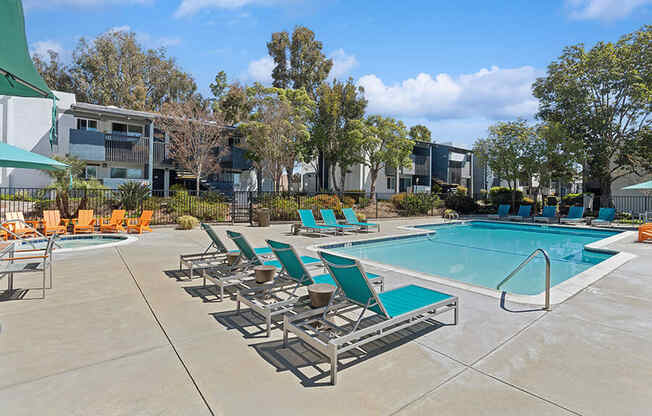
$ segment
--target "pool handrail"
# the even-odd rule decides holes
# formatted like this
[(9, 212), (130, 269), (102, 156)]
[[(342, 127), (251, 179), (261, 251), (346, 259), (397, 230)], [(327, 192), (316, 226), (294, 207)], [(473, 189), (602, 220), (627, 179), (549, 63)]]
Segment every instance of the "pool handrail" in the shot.
[(545, 293), (545, 310), (549, 311), (551, 310), (550, 303), (550, 288), (551, 284), (550, 271), (551, 265), (550, 258), (548, 254), (545, 250), (541, 248), (537, 248), (520, 264), (504, 279), (496, 286), (496, 290), (498, 290), (514, 276), (521, 270), (532, 260), (540, 253), (544, 256), (546, 263), (545, 286), (546, 286)]

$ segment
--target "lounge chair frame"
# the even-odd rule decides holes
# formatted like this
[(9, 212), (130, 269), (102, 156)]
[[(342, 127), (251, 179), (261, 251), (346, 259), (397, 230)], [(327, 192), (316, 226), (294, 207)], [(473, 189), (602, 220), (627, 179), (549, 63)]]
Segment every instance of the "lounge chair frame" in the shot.
[[(308, 267), (323, 267), (323, 263), (314, 263), (307, 265), (302, 262), (300, 257), (293, 246), (288, 244), (288, 248), (276, 248), (271, 245), (268, 239), (268, 244), (274, 253), (287, 251), (291, 251), (295, 257), (301, 264), (303, 271), (302, 278), (298, 280), (292, 277), (287, 273), (285, 265), (280, 256), (276, 256), (282, 268), (277, 275), (277, 281), (272, 285), (241, 290), (237, 293), (237, 311), (240, 312), (242, 302), (254, 312), (264, 318), (266, 323), (266, 335), (268, 338), (271, 334), (271, 322), (274, 317), (283, 314), (296, 314), (296, 309), (298, 305), (303, 305), (308, 303), (309, 299), (308, 295), (298, 296), (297, 291), (308, 283), (314, 283), (312, 276), (308, 270)], [(379, 277), (382, 292), (384, 285), (384, 277)]]
[[(500, 204), (499, 206), (496, 214), (489, 214), (488, 213), (487, 218), (491, 220), (500, 220), (505, 218), (509, 216), (509, 212), (511, 209), (511, 205), (509, 204)], [(507, 206), (507, 211), (508, 212), (503, 215), (501, 215), (501, 209), (503, 206)]]
[[(518, 221), (520, 222), (532, 218), (530, 214), (531, 214), (532, 205), (521, 205), (523, 206), (519, 206), (519, 210), (517, 214), (515, 215), (507, 216), (506, 219), (510, 221)], [(528, 215), (521, 215), (521, 207), (527, 207), (527, 206), (531, 207), (526, 211), (528, 211)]]
[[(358, 348), (365, 344), (431, 319), (436, 316), (452, 310), (454, 314), (454, 324), (458, 324), (459, 316), (459, 298), (454, 296), (409, 312), (390, 318), (371, 285), (366, 273), (357, 260), (353, 265), (340, 265), (327, 262), (322, 256), (322, 260), (328, 268), (344, 268), (357, 267), (363, 275), (366, 283), (373, 296), (364, 305), (347, 298), (345, 302), (334, 303), (334, 299), (338, 299), (339, 286), (324, 309), (308, 311), (294, 316), (284, 315), (284, 324), (283, 345), (287, 346), (289, 332), (293, 334), (330, 360), (330, 382), (335, 386), (337, 381), (338, 361), (339, 354)], [(358, 330), (358, 328), (369, 308), (377, 305), (385, 316), (375, 314), (386, 320)], [(351, 311), (350, 306), (362, 309), (356, 321), (343, 317), (341, 313)], [(326, 319), (328, 315), (334, 313), (346, 320), (347, 324), (339, 326)], [(353, 329), (346, 328), (353, 323)], [(336, 277), (331, 273), (333, 279), (337, 281)]]
[[(338, 233), (338, 227), (329, 226), (324, 224), (317, 224), (312, 211), (307, 209), (303, 210), (299, 209), (298, 212), (300, 217), (301, 223), (300, 225), (294, 225), (294, 227), (298, 227), (299, 230), (305, 230), (312, 233), (320, 235), (327, 235), (326, 232), (328, 232), (334, 235)], [(310, 211), (311, 219), (315, 225), (307, 225), (303, 218), (301, 212), (304, 211)]]
[[(194, 269), (198, 267), (201, 268), (214, 267), (223, 264), (226, 258), (226, 254), (228, 251), (211, 226), (205, 223), (201, 223), (201, 227), (209, 236), (211, 242), (207, 248), (201, 253), (181, 254), (179, 262), (179, 270), (182, 271), (185, 265), (189, 270), (190, 275), (189, 279), (192, 280), (194, 273)], [(214, 246), (217, 250), (211, 251), (211, 250)]]
[[(380, 232), (380, 224), (378, 223), (359, 222), (357, 220), (357, 216), (353, 210), (353, 208), (343, 208), (342, 210), (346, 220), (347, 224), (358, 226), (360, 230), (369, 231), (370, 228), (376, 228), (377, 232)], [(356, 221), (349, 221), (349, 219), (346, 214), (346, 210), (350, 210), (351, 214), (355, 216), (356, 220)]]

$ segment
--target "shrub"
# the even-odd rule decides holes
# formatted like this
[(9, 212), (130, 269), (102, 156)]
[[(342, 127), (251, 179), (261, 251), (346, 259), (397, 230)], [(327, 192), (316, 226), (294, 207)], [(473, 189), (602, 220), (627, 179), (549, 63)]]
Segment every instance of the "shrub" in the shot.
[(456, 193), (459, 195), (461, 195), (465, 196), (468, 194), (468, 190), (466, 187), (462, 186), (458, 186), (456, 189)]
[[(489, 192), (489, 198), (492, 204), (496, 206), (502, 204), (512, 204), (512, 190), (506, 187), (492, 187)], [(523, 197), (522, 191), (518, 190), (516, 192), (516, 204), (519, 204)]]
[(353, 197), (347, 196), (343, 196), (342, 201), (343, 208), (344, 207), (352, 207), (355, 205), (356, 201)]
[(148, 185), (137, 182), (125, 182), (118, 187), (118, 202), (120, 207), (129, 211), (137, 209), (141, 206), (142, 202), (150, 197), (150, 188)]
[(295, 197), (284, 197), (280, 195), (267, 195), (258, 201), (260, 207), (269, 208), (270, 210), (270, 216), (272, 220), (285, 220), (296, 219), (298, 216), (297, 212), (298, 204)]
[(565, 206), (583, 205), (583, 194), (581, 193), (572, 193), (565, 195), (561, 200), (561, 204)]
[(532, 212), (535, 213), (540, 211), (541, 207), (541, 203), (537, 201), (535, 204), (534, 200), (528, 197), (524, 197), (521, 201), (519, 205), (531, 205), (532, 207)]
[(438, 196), (430, 193), (401, 193), (399, 194), (393, 195), (391, 201), (395, 208), (405, 214), (410, 215), (418, 215), (429, 214), (432, 209), (437, 205), (440, 200)]
[(341, 216), (341, 204), (340, 200), (337, 195), (319, 194), (313, 197), (305, 199), (302, 203), (300, 208), (308, 209), (312, 209), (314, 214), (318, 215), (320, 209), (332, 209), (335, 211), (336, 215)]
[(445, 201), (445, 205), (447, 209), (451, 209), (461, 214), (469, 214), (474, 212), (477, 210), (477, 206), (474, 200), (470, 197), (466, 195), (457, 193), (453, 193), (448, 196)]
[(177, 221), (179, 225), (179, 229), (185, 230), (189, 230), (194, 228), (199, 225), (199, 220), (193, 216), (185, 215), (177, 218)]
[(554, 206), (558, 205), (559, 201), (559, 199), (555, 196), (548, 196), (546, 199), (546, 204), (549, 206)]
[(391, 197), (391, 201), (395, 208), (401, 210), (399, 209), (403, 209), (404, 200), (406, 199), (407, 195), (407, 193), (398, 193), (400, 194), (396, 194)]
[(363, 196), (358, 199), (358, 204), (359, 208), (363, 209), (369, 206), (371, 199), (364, 196)]

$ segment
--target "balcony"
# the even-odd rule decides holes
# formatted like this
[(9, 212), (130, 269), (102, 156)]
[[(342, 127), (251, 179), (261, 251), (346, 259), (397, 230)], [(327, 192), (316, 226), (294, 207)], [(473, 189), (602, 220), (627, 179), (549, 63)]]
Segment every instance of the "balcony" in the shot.
[[(149, 161), (149, 138), (134, 136), (123, 135), (114, 133), (110, 134), (91, 130), (86, 130), (70, 129), (70, 154), (84, 160), (106, 162), (124, 162), (142, 164), (147, 164)], [(171, 164), (168, 145), (160, 142), (155, 142), (153, 148), (153, 160), (155, 164)]]
[(413, 161), (414, 169), (414, 174), (420, 176), (429, 176), (430, 172), (430, 158), (427, 156), (419, 156), (415, 156)]

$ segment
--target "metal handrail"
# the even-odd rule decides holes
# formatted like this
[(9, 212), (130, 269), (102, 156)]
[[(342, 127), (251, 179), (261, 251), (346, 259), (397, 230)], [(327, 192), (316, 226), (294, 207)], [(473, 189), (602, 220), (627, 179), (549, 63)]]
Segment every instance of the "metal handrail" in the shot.
[(524, 267), (540, 252), (544, 257), (546, 262), (545, 287), (546, 285), (545, 294), (545, 310), (550, 310), (550, 288), (551, 284), (550, 275), (550, 258), (547, 252), (540, 248), (538, 248), (534, 251), (518, 266), (504, 279), (496, 286), (497, 291), (498, 290)]

